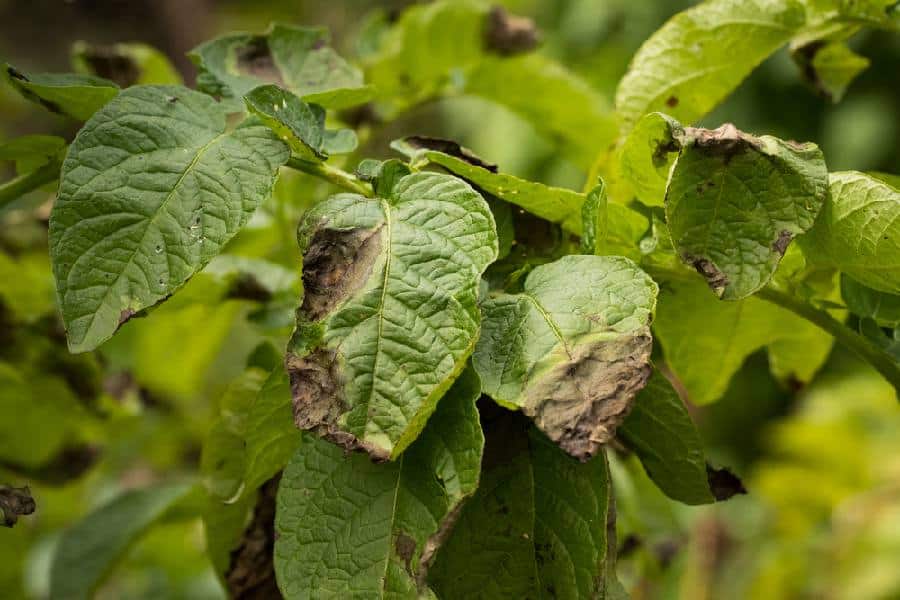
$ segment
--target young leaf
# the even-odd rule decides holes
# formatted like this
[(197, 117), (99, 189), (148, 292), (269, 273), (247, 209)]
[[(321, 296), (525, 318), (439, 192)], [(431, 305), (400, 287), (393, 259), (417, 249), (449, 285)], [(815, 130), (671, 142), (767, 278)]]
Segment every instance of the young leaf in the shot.
[(88, 120), (98, 109), (105, 105), (119, 93), (119, 88), (111, 81), (93, 76), (73, 74), (39, 74), (27, 75), (6, 64), (5, 69), (8, 83), (24, 97), (43, 106), (52, 112), (66, 115), (80, 121)]
[(216, 255), (247, 221), (258, 205), (270, 195), (279, 166), (288, 160), (289, 150), (268, 128), (249, 122), (229, 131), (224, 108), (208, 96), (176, 86), (138, 86), (124, 91), (91, 119), (78, 134), (63, 165), (59, 194), (50, 217), (50, 249), (59, 302), (72, 352), (91, 350), (107, 339), (132, 315), (168, 297)]
[(639, 392), (631, 412), (618, 429), (618, 438), (639, 457), (650, 478), (670, 498), (691, 505), (711, 503), (731, 496), (726, 494), (714, 495), (716, 491), (725, 491), (711, 486), (714, 480), (723, 478), (723, 473), (707, 465), (701, 437), (683, 403), (669, 381), (655, 369), (645, 388)]
[(6, 142), (0, 143), (0, 160), (6, 160), (15, 161), (17, 173), (21, 175), (34, 171), (52, 162), (61, 162), (65, 153), (66, 143), (64, 139), (56, 136), (40, 135), (30, 135), (13, 139)]
[(394, 149), (410, 157), (412, 162), (432, 162), (463, 178), (484, 191), (512, 204), (516, 205), (544, 219), (556, 223), (575, 233), (581, 233), (581, 207), (586, 196), (568, 189), (552, 187), (506, 174), (497, 173), (495, 166), (485, 162), (468, 150), (454, 143), (443, 140), (418, 136), (412, 136), (391, 143)]
[(375, 464), (362, 454), (350, 454), (322, 439), (306, 436), (284, 473), (277, 499), (275, 566), (280, 587), (286, 598), (331, 597), (417, 597), (417, 591), (425, 593), (425, 577), (433, 556), (448, 535), (463, 501), (476, 491), (484, 441), (475, 404), (480, 391), (479, 379), (470, 368), (464, 371), (443, 398), (421, 436), (393, 463)]
[(120, 43), (109, 45), (96, 45), (78, 41), (72, 47), (72, 60), (75, 70), (81, 73), (105, 78), (124, 88), (134, 85), (158, 84), (163, 85), (179, 85), (183, 83), (181, 76), (165, 55), (158, 50), (148, 45), (140, 43)]
[(850, 311), (859, 317), (873, 319), (880, 327), (895, 328), (900, 327), (900, 296), (877, 291), (867, 287), (857, 282), (851, 277), (843, 275), (841, 279), (841, 295)]
[(581, 248), (582, 254), (604, 255), (609, 226), (608, 201), (605, 184), (601, 181), (587, 196), (582, 208), (582, 227)]
[(295, 27), (276, 23), (264, 34), (233, 33), (207, 42), (190, 51), (189, 56), (199, 69), (198, 90), (230, 100), (229, 107), (241, 109), (234, 103), (261, 84), (273, 83), (290, 91), (305, 101), (334, 109), (343, 108), (366, 102), (372, 97), (372, 89), (364, 84), (361, 72), (349, 64), (328, 46), (329, 36), (326, 29)]
[(688, 128), (685, 133), (682, 149), (671, 172), (666, 195), (666, 212), (669, 229), (676, 249), (684, 262), (693, 266), (705, 277), (710, 287), (720, 298), (731, 300), (744, 298), (756, 292), (770, 280), (793, 237), (810, 229), (827, 195), (827, 172), (821, 151), (813, 144), (796, 144), (768, 136), (756, 137), (739, 131), (732, 125), (728, 124), (714, 130)]
[(628, 71), (619, 84), (616, 96), (616, 108), (622, 116), (626, 130), (633, 126), (641, 116), (654, 111), (663, 111), (686, 123), (692, 123), (704, 116), (731, 92), (759, 64), (790, 39), (806, 20), (803, 5), (796, 0), (708, 0), (673, 17), (644, 43), (633, 58)]
[(274, 85), (257, 87), (244, 97), (248, 109), (279, 136), (286, 141), (294, 153), (308, 160), (320, 161), (327, 159), (331, 152), (351, 152), (356, 147), (356, 134), (351, 130), (325, 131), (325, 111), (320, 106), (303, 102), (297, 96)]
[(682, 125), (664, 113), (653, 112), (641, 118), (627, 137), (621, 150), (620, 157), (622, 175), (634, 189), (636, 195), (647, 206), (662, 206), (664, 202), (665, 192), (671, 166), (677, 156), (684, 134)]
[(478, 492), (464, 507), (449, 539), (438, 553), (428, 580), (441, 598), (604, 598), (614, 573), (615, 538), (613, 498), (606, 457), (602, 455), (585, 464), (580, 464), (563, 453), (517, 414), (505, 413), (497, 418), (484, 421), (487, 441)]
[(526, 279), (522, 294), (496, 296), (484, 301), (482, 333), (473, 356), (473, 364), (483, 380), (483, 391), (505, 407), (521, 410), (567, 453), (583, 461), (590, 459), (613, 437), (616, 428), (628, 413), (635, 395), (644, 386), (651, 371), (649, 360), (652, 343), (649, 325), (655, 307), (657, 287), (653, 280), (627, 258), (571, 255), (533, 269)]
[(889, 184), (859, 172), (850, 171), (829, 174), (830, 194), (814, 226), (807, 235), (799, 239), (809, 258), (833, 265), (860, 283), (875, 290), (900, 295), (900, 191)]
[(395, 459), (418, 435), (439, 399), (463, 367), (474, 346), (481, 317), (476, 304), (480, 275), (498, 254), (495, 224), (486, 202), (467, 184), (449, 175), (422, 172), (404, 176), (390, 186), (376, 185), (384, 197), (372, 199), (350, 194), (338, 194), (307, 213), (297, 233), (304, 259), (303, 271), (304, 297), (286, 361), (291, 380), (295, 418), (299, 428), (312, 430), (349, 449), (364, 449), (377, 459)]
[(156, 521), (196, 489), (193, 485), (181, 483), (125, 492), (110, 502), (98, 508), (63, 534), (53, 560), (50, 576), (51, 597), (76, 600), (92, 597), (94, 592), (118, 559), (124, 555), (129, 547)]

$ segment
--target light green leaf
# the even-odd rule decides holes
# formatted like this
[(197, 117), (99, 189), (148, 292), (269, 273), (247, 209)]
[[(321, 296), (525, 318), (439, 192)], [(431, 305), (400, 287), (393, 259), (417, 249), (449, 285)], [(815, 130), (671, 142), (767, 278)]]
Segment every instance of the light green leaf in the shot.
[(113, 335), (118, 326), (135, 313), (168, 297), (217, 254), (247, 221), (258, 205), (270, 195), (278, 169), (289, 156), (287, 147), (266, 127), (251, 123), (227, 130), (225, 109), (209, 97), (180, 87), (141, 86), (127, 89), (92, 118), (78, 134), (63, 165), (59, 194), (50, 217), (50, 249), (61, 311), (66, 324), (69, 346), (73, 353), (92, 349)]
[(476, 491), (484, 441), (475, 404), (480, 391), (479, 380), (471, 369), (465, 370), (443, 398), (421, 436), (393, 463), (375, 464), (362, 454), (348, 454), (335, 444), (307, 435), (285, 471), (277, 497), (275, 565), (279, 586), (287, 599), (317, 597), (416, 598), (419, 592), (425, 593), (425, 575), (436, 551), (447, 536), (462, 502)]
[(236, 103), (254, 88), (267, 83), (274, 83), (292, 92), (306, 102), (318, 104), (326, 108), (337, 109), (364, 103), (372, 97), (372, 89), (364, 84), (361, 72), (347, 62), (328, 46), (329, 36), (326, 29), (297, 27), (274, 23), (265, 34), (232, 33), (204, 43), (190, 52), (189, 56), (199, 69), (198, 90), (230, 100), (229, 107), (241, 109)]
[(17, 173), (21, 175), (34, 171), (43, 166), (55, 161), (61, 162), (65, 153), (66, 143), (64, 139), (56, 136), (40, 135), (30, 135), (13, 139), (6, 142), (0, 143), (0, 160), (15, 161)]
[(713, 503), (716, 499), (710, 488), (706, 460), (700, 435), (679, 396), (667, 379), (655, 369), (645, 388), (639, 392), (631, 412), (618, 429), (617, 437), (639, 457), (648, 475), (663, 492), (672, 499), (691, 505)]
[(588, 194), (582, 206), (582, 225), (581, 248), (582, 254), (603, 255), (609, 228), (608, 201), (605, 185), (602, 180)]
[[(714, 298), (699, 280), (667, 281), (661, 290), (653, 327), (654, 334), (661, 345), (668, 365), (687, 391), (689, 400), (698, 405), (709, 404), (723, 395), (732, 377), (750, 354), (765, 346), (797, 338), (814, 326), (796, 315), (771, 303), (753, 297), (733, 302), (721, 302)], [(826, 337), (824, 347), (799, 344), (793, 347), (794, 352), (803, 352), (799, 356), (792, 354), (791, 364), (805, 361), (807, 377), (819, 368), (830, 350), (830, 340)]]
[(900, 189), (900, 175), (890, 174), (881, 172), (871, 171), (866, 173), (866, 175), (883, 182), (895, 188), (896, 189)]
[(618, 135), (618, 123), (608, 102), (586, 82), (553, 60), (535, 53), (511, 58), (486, 57), (466, 76), (465, 91), (504, 106), (533, 126), (537, 132), (556, 144), (561, 152), (582, 167), (589, 167), (601, 153), (609, 149)]
[(257, 87), (247, 94), (244, 99), (250, 112), (257, 116), (280, 137), (287, 142), (293, 152), (305, 159), (319, 161), (327, 159), (330, 152), (350, 152), (356, 147), (356, 134), (351, 130), (325, 131), (325, 111), (320, 106), (303, 102), (297, 96), (274, 85)]
[(793, 237), (810, 229), (827, 195), (827, 172), (821, 151), (813, 144), (798, 144), (767, 136), (757, 137), (741, 132), (729, 124), (714, 130), (686, 128), (682, 148), (672, 170), (666, 195), (666, 212), (669, 229), (676, 249), (685, 263), (694, 266), (707, 280), (710, 287), (720, 298), (731, 300), (744, 298), (756, 292), (770, 280)]
[(16, 257), (0, 252), (0, 281), (4, 282), (0, 290), (0, 301), (15, 320), (30, 323), (56, 311), (52, 277), (50, 273), (48, 256), (43, 252), (35, 252)]
[(870, 61), (854, 52), (843, 42), (827, 42), (818, 40), (792, 50), (792, 55), (807, 82), (823, 97), (836, 103), (842, 99), (847, 88), (856, 77), (869, 66)]
[(494, 165), (487, 163), (466, 149), (453, 142), (418, 136), (412, 136), (391, 143), (394, 149), (410, 157), (412, 163), (432, 162), (461, 177), (488, 193), (554, 223), (559, 223), (565, 228), (575, 233), (581, 233), (581, 208), (586, 196), (571, 190), (553, 187), (519, 178), (512, 175), (497, 173)]
[(484, 392), (505, 407), (521, 410), (567, 453), (583, 461), (590, 459), (614, 436), (616, 428), (628, 413), (636, 393), (644, 386), (651, 371), (649, 360), (652, 343), (649, 327), (656, 301), (657, 287), (653, 280), (627, 258), (569, 255), (549, 264), (538, 266), (527, 277), (522, 294), (500, 294), (483, 302), (482, 332), (472, 362), (482, 379)]
[(165, 85), (178, 85), (183, 83), (182, 77), (164, 54), (151, 46), (141, 43), (118, 43), (110, 45), (95, 45), (80, 40), (72, 46), (72, 60), (75, 70), (80, 73), (102, 77), (117, 83), (122, 88), (136, 85), (160, 84)]
[(810, 259), (833, 265), (860, 283), (875, 290), (892, 294), (900, 294), (900, 191), (889, 184), (859, 172), (849, 171), (829, 174), (830, 194), (814, 226), (800, 242)]
[(867, 287), (857, 282), (851, 277), (843, 275), (841, 279), (841, 294), (849, 310), (858, 317), (874, 319), (880, 327), (895, 328), (900, 327), (900, 296), (877, 291)]
[(84, 122), (119, 93), (119, 88), (112, 81), (92, 76), (72, 74), (37, 74), (27, 75), (6, 64), (5, 69), (7, 81), (24, 97), (43, 106), (52, 112), (63, 114)]
[(677, 156), (684, 134), (681, 124), (665, 114), (654, 112), (641, 118), (627, 137), (620, 152), (621, 171), (623, 176), (634, 189), (636, 195), (647, 206), (662, 206), (664, 202), (666, 187), (671, 167)]
[(802, 4), (795, 0), (709, 0), (676, 15), (646, 41), (636, 53), (626, 74), (619, 84), (616, 97), (616, 107), (623, 118), (625, 129), (629, 129), (646, 113), (662, 111), (685, 123), (693, 123), (704, 116), (738, 86), (753, 69), (790, 39), (805, 22), (805, 12)]
[(284, 467), (300, 442), (300, 435), (293, 423), (290, 389), (287, 376), (280, 365), (271, 374), (257, 368), (249, 368), (231, 384), (221, 401), (219, 418), (213, 424), (203, 449), (201, 468), (204, 474), (204, 484), (212, 497), (223, 502), (232, 503), (252, 493)]
[(506, 413), (498, 418), (485, 421), (486, 437), (485, 457), (478, 492), (464, 507), (449, 539), (439, 552), (428, 580), (441, 598), (602, 598), (606, 597), (615, 552), (614, 503), (606, 458), (603, 454), (583, 465), (566, 455), (517, 415)]
[(297, 234), (304, 257), (303, 278), (305, 292), (286, 363), (290, 374), (296, 423), (350, 449), (364, 449), (377, 459), (395, 459), (420, 433), (438, 400), (463, 367), (474, 346), (480, 322), (477, 300), (480, 276), (497, 255), (496, 224), (485, 201), (467, 184), (449, 175), (422, 172), (399, 178), (384, 198), (371, 199), (351, 194), (338, 194), (306, 213)]
[(95, 590), (126, 551), (147, 529), (196, 489), (193, 485), (181, 483), (125, 492), (110, 502), (100, 507), (63, 534), (55, 553), (50, 577), (51, 597), (69, 600), (86, 599), (92, 597)]

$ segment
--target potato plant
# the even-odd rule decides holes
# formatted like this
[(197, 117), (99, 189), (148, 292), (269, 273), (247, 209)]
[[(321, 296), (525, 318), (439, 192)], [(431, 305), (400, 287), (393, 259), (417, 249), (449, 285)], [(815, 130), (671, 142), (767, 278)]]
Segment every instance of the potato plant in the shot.
[[(900, 274), (900, 192), (898, 175), (830, 170), (818, 145), (740, 129), (742, 124), (698, 125), (760, 63), (786, 44), (814, 90), (836, 101), (866, 64), (845, 42), (861, 28), (900, 28), (897, 3), (880, 0), (707, 0), (671, 18), (635, 54), (610, 107), (587, 83), (539, 50), (541, 37), (533, 22), (476, 0), (442, 0), (406, 9), (396, 20), (368, 23), (358, 55), (347, 60), (332, 49), (324, 29), (275, 23), (263, 33), (234, 33), (208, 41), (189, 53), (199, 72), (195, 88), (185, 86), (163, 56), (143, 46), (76, 47), (76, 74), (27, 73), (6, 65), (7, 83), (26, 98), (82, 124), (72, 140), (35, 134), (0, 145), (0, 158), (15, 161), (18, 175), (0, 186), (0, 206), (11, 206), (42, 185), (56, 189), (47, 233), (56, 304), (43, 305), (26, 294), (0, 291), (4, 337), (35, 350), (2, 356), (0, 456), (24, 474), (50, 468), (64, 450), (62, 428), (32, 441), (23, 438), (68, 396), (97, 397), (98, 355), (132, 319), (153, 320), (167, 305), (243, 301), (255, 307), (246, 320), (261, 342), (234, 373), (207, 424), (198, 473), (137, 487), (106, 502), (61, 536), (52, 558), (50, 594), (52, 598), (89, 598), (136, 539), (159, 522), (202, 517), (209, 557), (229, 596), (242, 598), (627, 598), (616, 576), (616, 514), (609, 452), (633, 452), (660, 491), (682, 504), (709, 504), (747, 491), (731, 470), (710, 463), (682, 396), (699, 405), (715, 402), (749, 354), (767, 347), (773, 374), (809, 382), (837, 343), (868, 363), (896, 389), (900, 384), (896, 330)], [(467, 94), (503, 105), (555, 143), (558, 152), (587, 173), (583, 189), (567, 189), (517, 177), (453, 141), (404, 129), (383, 153), (369, 143), (425, 102)], [(241, 246), (281, 177), (323, 192), (287, 223), (286, 265), (247, 256)], [(35, 498), (11, 483), (0, 487), (0, 509), (9, 527), (35, 510)], [(0, 271), (12, 278), (41, 277), (11, 253)], [(182, 327), (211, 327), (201, 311)]]

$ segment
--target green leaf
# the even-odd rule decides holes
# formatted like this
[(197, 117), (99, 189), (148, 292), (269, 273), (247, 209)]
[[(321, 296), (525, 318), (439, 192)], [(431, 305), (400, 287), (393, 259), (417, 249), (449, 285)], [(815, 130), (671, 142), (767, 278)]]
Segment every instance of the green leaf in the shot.
[(484, 392), (505, 407), (520, 410), (533, 419), (539, 428), (571, 455), (583, 461), (592, 457), (613, 437), (616, 428), (628, 413), (636, 393), (644, 386), (651, 371), (649, 360), (652, 342), (649, 325), (655, 306), (657, 287), (653, 280), (627, 258), (569, 255), (549, 264), (538, 266), (527, 276), (522, 294), (501, 294), (484, 301), (482, 331), (472, 362), (482, 379)]
[(421, 436), (394, 463), (374, 464), (365, 455), (345, 453), (339, 446), (307, 435), (284, 473), (277, 498), (275, 568), (281, 590), (287, 599), (317, 597), (416, 598), (418, 590), (425, 593), (425, 575), (436, 551), (448, 535), (462, 502), (476, 491), (484, 441), (475, 404), (481, 386), (472, 369), (465, 370), (443, 398)]
[(289, 382), (284, 368), (280, 364), (271, 374), (257, 368), (249, 368), (230, 385), (221, 401), (219, 419), (213, 423), (203, 449), (201, 468), (204, 474), (204, 484), (212, 497), (226, 503), (233, 503), (253, 492), (285, 466), (300, 442), (300, 435), (293, 423)]
[(608, 201), (605, 185), (601, 179), (599, 184), (593, 188), (586, 198), (582, 206), (582, 227), (581, 248), (582, 254), (603, 255), (609, 228)]
[(823, 97), (835, 103), (842, 99), (847, 88), (856, 77), (869, 66), (870, 61), (854, 52), (843, 42), (829, 42), (817, 40), (808, 44), (792, 49), (792, 56), (799, 66), (806, 81)]
[(895, 328), (900, 327), (900, 295), (889, 294), (871, 289), (859, 283), (847, 275), (843, 275), (841, 279), (841, 295), (850, 311), (857, 316), (874, 320), (880, 327)]
[(581, 233), (581, 208), (586, 196), (572, 190), (558, 188), (496, 172), (496, 167), (486, 162), (454, 142), (418, 136), (412, 136), (391, 143), (394, 149), (410, 157), (412, 163), (432, 162), (461, 177), (488, 193), (528, 211), (544, 219), (556, 223), (575, 233)]
[(600, 153), (610, 148), (618, 133), (618, 123), (608, 102), (586, 82), (556, 62), (544, 56), (533, 54), (510, 58), (489, 57), (481, 61), (467, 76), (465, 91), (504, 106), (533, 126), (538, 133), (555, 143), (561, 152), (582, 167), (590, 167)]
[(563, 453), (518, 415), (506, 413), (498, 418), (484, 421), (487, 442), (478, 492), (464, 507), (449, 539), (438, 553), (429, 581), (440, 598), (604, 598), (614, 573), (615, 534), (614, 529), (614, 503), (606, 458), (603, 454), (588, 463), (580, 464)]
[(829, 174), (830, 194), (814, 226), (807, 235), (800, 238), (800, 243), (810, 258), (836, 267), (860, 283), (875, 290), (892, 294), (900, 294), (900, 191), (889, 184), (859, 172), (849, 171)]
[(327, 159), (330, 152), (350, 152), (356, 147), (356, 134), (351, 130), (325, 131), (325, 111), (320, 106), (303, 102), (297, 96), (274, 85), (268, 85), (256, 88), (247, 94), (244, 99), (250, 112), (257, 116), (280, 137), (286, 141), (294, 153), (305, 159), (318, 161)]
[(486, 203), (470, 186), (450, 175), (420, 172), (400, 178), (383, 198), (370, 199), (350, 194), (335, 195), (306, 214), (297, 233), (304, 259), (303, 278), (305, 292), (286, 363), (290, 372), (296, 423), (303, 429), (311, 429), (347, 448), (364, 449), (377, 459), (395, 459), (420, 433), (438, 400), (463, 367), (474, 346), (480, 322), (477, 300), (480, 276), (497, 255), (497, 238), (494, 220)]
[(669, 229), (676, 249), (685, 263), (694, 266), (707, 280), (710, 287), (720, 298), (731, 300), (744, 298), (756, 292), (769, 282), (793, 237), (810, 229), (827, 195), (827, 172), (821, 151), (813, 144), (798, 144), (767, 136), (757, 137), (741, 132), (729, 124), (714, 130), (686, 128), (682, 149), (671, 172), (666, 195), (666, 212)]
[[(769, 345), (796, 339), (811, 330), (818, 331), (812, 324), (788, 311), (768, 302), (753, 297), (733, 302), (721, 302), (709, 293), (700, 280), (668, 281), (661, 289), (653, 326), (654, 334), (662, 347), (666, 362), (687, 391), (689, 401), (699, 405), (708, 404), (723, 396), (732, 377), (740, 368), (746, 358), (759, 349)], [(821, 331), (823, 346), (804, 344), (783, 349), (792, 351), (790, 364), (802, 363), (806, 364), (805, 373), (798, 374), (809, 378), (822, 364), (830, 351), (831, 339)]]
[(44, 252), (36, 252), (16, 257), (0, 253), (0, 279), (4, 284), (0, 289), (0, 304), (10, 311), (15, 320), (30, 323), (56, 311), (52, 278), (49, 268), (49, 260)]
[(165, 55), (155, 48), (143, 43), (118, 43), (110, 45), (99, 45), (78, 41), (72, 47), (72, 60), (75, 70), (80, 73), (102, 77), (112, 81), (124, 88), (134, 85), (158, 84), (163, 85), (179, 85), (183, 83), (181, 76)]
[(665, 192), (670, 170), (680, 148), (684, 134), (682, 125), (665, 114), (655, 112), (644, 116), (637, 123), (626, 139), (620, 152), (621, 171), (623, 176), (634, 189), (636, 195), (647, 206), (664, 206)]
[(691, 505), (706, 504), (731, 497), (727, 494), (714, 495), (718, 490), (711, 487), (711, 479), (721, 475), (722, 471), (716, 471), (707, 465), (702, 440), (684, 404), (671, 384), (659, 371), (655, 370), (646, 386), (638, 395), (631, 412), (619, 428), (617, 434), (620, 440), (638, 456), (651, 479), (670, 498)]
[(803, 5), (795, 0), (709, 0), (676, 15), (646, 41), (636, 53), (626, 74), (620, 82), (616, 96), (616, 107), (623, 119), (627, 131), (645, 114), (662, 110), (685, 123), (692, 123), (703, 117), (741, 83), (754, 68), (789, 40), (806, 21)]
[(189, 56), (199, 70), (197, 84), (200, 91), (230, 100), (228, 106), (239, 109), (235, 102), (260, 85), (272, 83), (289, 90), (306, 102), (318, 104), (326, 108), (337, 109), (368, 102), (372, 95), (372, 89), (364, 84), (361, 72), (349, 64), (327, 45), (330, 37), (326, 29), (297, 27), (274, 23), (265, 34), (232, 33), (204, 43), (190, 52)]
[(84, 121), (88, 119), (98, 110), (105, 105), (119, 93), (119, 88), (112, 81), (92, 76), (73, 74), (38, 74), (26, 75), (8, 64), (5, 67), (7, 82), (25, 98), (41, 105), (52, 112), (63, 114), (78, 120)]
[(0, 160), (15, 161), (17, 173), (21, 175), (34, 171), (43, 166), (55, 161), (61, 162), (65, 153), (66, 143), (64, 139), (56, 136), (42, 135), (30, 135), (13, 139), (6, 142), (0, 143)]
[(55, 552), (50, 577), (51, 597), (71, 600), (92, 598), (94, 592), (116, 563), (147, 529), (196, 489), (192, 484), (180, 483), (126, 492), (97, 509), (64, 533)]
[(227, 129), (225, 109), (209, 97), (180, 87), (142, 86), (127, 89), (92, 118), (78, 134), (63, 165), (59, 194), (50, 216), (50, 250), (61, 310), (72, 352), (91, 350), (114, 334), (119, 325), (135, 313), (167, 298), (216, 255), (247, 221), (258, 205), (270, 195), (278, 169), (289, 158), (288, 148), (266, 127), (248, 122), (232, 130)]

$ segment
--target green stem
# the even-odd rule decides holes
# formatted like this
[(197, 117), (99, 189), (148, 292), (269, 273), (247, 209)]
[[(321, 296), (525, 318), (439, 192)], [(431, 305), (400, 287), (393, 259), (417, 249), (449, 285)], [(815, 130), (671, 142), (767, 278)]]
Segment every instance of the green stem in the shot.
[[(843, 324), (828, 313), (771, 286), (768, 286), (756, 293), (757, 297), (781, 307), (812, 323), (833, 337), (837, 341), (873, 366), (900, 393), (900, 365), (893, 357), (866, 338)], [(687, 279), (694, 274), (686, 270), (678, 270), (661, 266), (648, 266), (644, 269), (655, 278), (666, 279)]]
[(0, 208), (4, 207), (16, 200), (25, 194), (36, 189), (41, 186), (54, 181), (59, 177), (60, 163), (53, 161), (29, 173), (14, 178), (0, 185)]
[(367, 183), (362, 181), (353, 175), (343, 170), (325, 163), (310, 161), (294, 156), (288, 160), (287, 166), (306, 173), (316, 176), (345, 189), (349, 191), (369, 197), (374, 197), (374, 193), (372, 187)]

